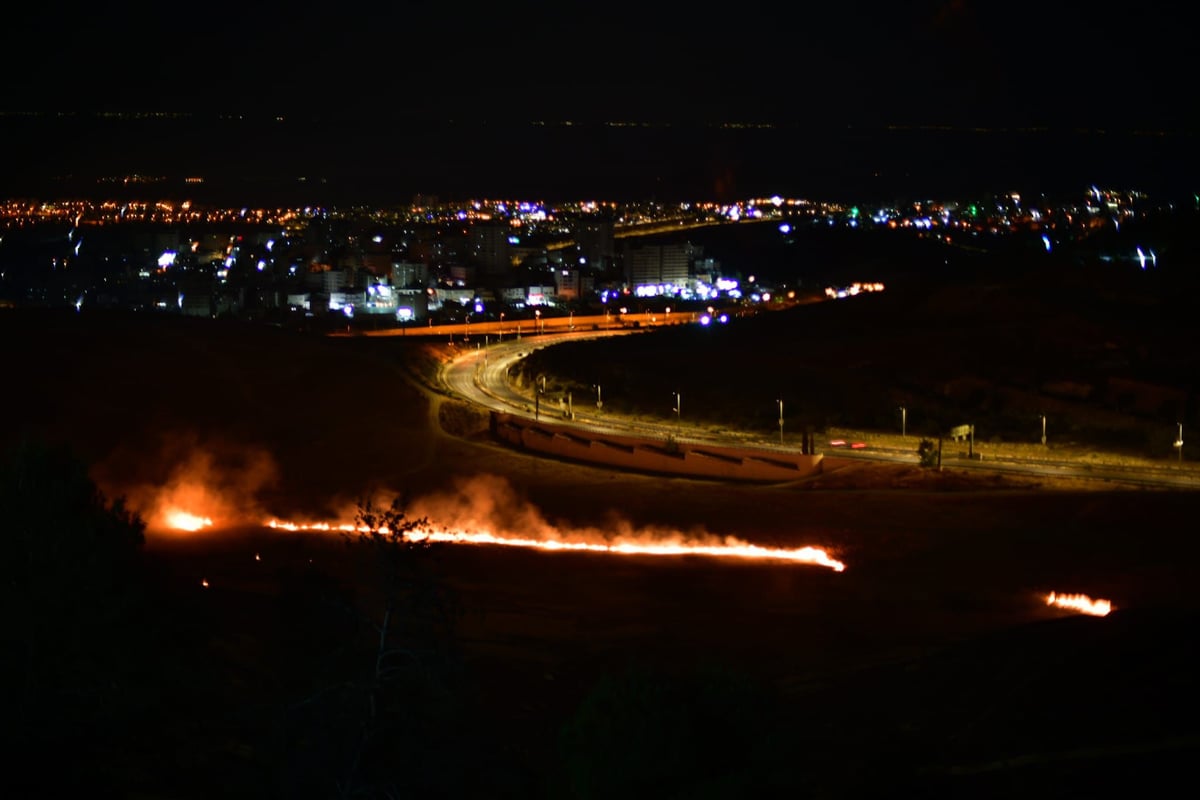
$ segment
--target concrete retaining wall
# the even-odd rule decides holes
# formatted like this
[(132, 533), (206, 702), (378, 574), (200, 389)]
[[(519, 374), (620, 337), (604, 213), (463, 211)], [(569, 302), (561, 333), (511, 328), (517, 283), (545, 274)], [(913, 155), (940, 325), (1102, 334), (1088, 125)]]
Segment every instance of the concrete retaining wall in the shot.
[(794, 455), (772, 451), (682, 443), (669, 448), (663, 441), (632, 437), (595, 434), (572, 427), (537, 421), (500, 412), (492, 412), (491, 427), (493, 434), (503, 441), (518, 447), (562, 458), (628, 470), (705, 478), (747, 481), (769, 481), (792, 480), (818, 474), (822, 471), (822, 455)]

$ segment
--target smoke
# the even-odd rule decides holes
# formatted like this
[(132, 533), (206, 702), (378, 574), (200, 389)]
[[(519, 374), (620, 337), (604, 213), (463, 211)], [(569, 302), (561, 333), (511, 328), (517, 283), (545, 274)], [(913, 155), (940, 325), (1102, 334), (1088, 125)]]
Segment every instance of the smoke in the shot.
[(504, 477), (486, 474), (457, 479), (450, 490), (414, 499), (405, 510), (410, 518), (426, 518), (433, 528), (438, 529), (487, 532), (504, 538), (525, 538), (551, 542), (577, 542), (608, 545), (627, 544), (671, 544), (712, 545), (724, 543), (719, 538), (701, 529), (685, 532), (673, 527), (636, 526), (613, 510), (608, 511), (601, 525), (580, 526), (549, 521), (539, 508), (518, 493)]
[(260, 493), (276, 484), (279, 472), (273, 457), (266, 450), (239, 443), (213, 439), (201, 441), (194, 435), (182, 434), (164, 438), (158, 452), (143, 454), (138, 471), (144, 477), (132, 483), (123, 493), (131, 507), (139, 512), (151, 530), (160, 532), (170, 529), (169, 515), (182, 512), (205, 519), (218, 526), (260, 521), (264, 515), (259, 499)]

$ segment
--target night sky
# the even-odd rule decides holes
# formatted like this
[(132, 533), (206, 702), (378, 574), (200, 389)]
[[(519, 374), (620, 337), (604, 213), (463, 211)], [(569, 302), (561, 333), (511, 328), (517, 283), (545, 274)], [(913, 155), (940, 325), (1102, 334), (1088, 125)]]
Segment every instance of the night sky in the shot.
[(519, 118), (783, 121), (812, 124), (1035, 126), (1171, 129), (1195, 127), (1198, 112), (1190, 85), (1189, 30), (1176, 6), (1160, 3), (1125, 4), (1118, 12), (1090, 3), (932, 1), (908, 3), (751, 4), (643, 3), (239, 3), (221, 1), (184, 5), (138, 2), (115, 4), (16, 4), (0, 29), (0, 62), (7, 71), (5, 110), (222, 110), (319, 111), (367, 119), (382, 111), (461, 118)]
[[(1118, 13), (1085, 3), (969, 2), (713, 5), (689, 3), (302, 3), (240, 4), (221, 0), (187, 7), (138, 2), (107, 6), (21, 5), (0, 25), (0, 63), (9, 77), (0, 104), (0, 149), (22, 155), (0, 163), (0, 179), (11, 193), (46, 196), (107, 190), (123, 175), (203, 176), (214, 202), (394, 202), (419, 194), (570, 199), (725, 200), (767, 194), (856, 201), (1005, 192), (1072, 194), (1097, 183), (1189, 198), (1200, 184), (1200, 103), (1193, 102), (1186, 23), (1164, 3), (1136, 3)], [(131, 114), (174, 115), (131, 123)]]

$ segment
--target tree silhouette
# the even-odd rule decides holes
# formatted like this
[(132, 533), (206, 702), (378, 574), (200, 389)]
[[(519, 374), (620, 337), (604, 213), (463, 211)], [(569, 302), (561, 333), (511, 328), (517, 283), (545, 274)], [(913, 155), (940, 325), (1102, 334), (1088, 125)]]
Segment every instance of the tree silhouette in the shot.
[(113, 725), (136, 706), (140, 683), (136, 678), (139, 632), (136, 623), (140, 555), (144, 539), (144, 522), (119, 499), (109, 502), (88, 476), (85, 465), (65, 448), (27, 439), (4, 454), (0, 470), (0, 504), (5, 557), (0, 564), (0, 670), (9, 696), (5, 702), (8, 719), (1, 746), (33, 753), (106, 728), (114, 736)]
[(455, 688), (454, 624), (457, 618), (457, 601), (433, 568), (438, 546), (420, 534), (429, 526), (424, 518), (408, 518), (401, 497), (382, 507), (369, 499), (358, 503), (355, 531), (342, 534), (351, 559), (360, 571), (353, 596), (327, 595), (358, 622), (331, 678), (288, 708), (285, 721), (292, 739), (284, 776), (290, 796), (376, 797), (381, 796), (453, 796), (448, 790), (467, 776), (450, 768), (455, 723), (461, 711)]

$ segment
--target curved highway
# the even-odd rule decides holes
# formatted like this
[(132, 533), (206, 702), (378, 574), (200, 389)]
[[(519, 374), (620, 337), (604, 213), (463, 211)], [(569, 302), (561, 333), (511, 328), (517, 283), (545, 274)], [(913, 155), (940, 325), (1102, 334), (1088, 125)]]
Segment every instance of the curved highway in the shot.
[[(441, 379), (445, 387), (460, 398), (486, 408), (532, 418), (540, 418), (594, 432), (663, 438), (674, 436), (678, 441), (745, 446), (795, 453), (797, 449), (766, 440), (760, 436), (732, 433), (721, 438), (669, 422), (649, 422), (609, 416), (590, 397), (572, 398), (569, 419), (566, 410), (566, 399), (556, 395), (539, 401), (534, 395), (518, 392), (507, 378), (511, 367), (531, 352), (566, 341), (648, 333), (648, 329), (608, 329), (559, 332), (489, 343), (463, 343), (461, 353), (442, 366)], [(1084, 464), (1068, 461), (989, 458), (985, 460), (970, 459), (943, 453), (943, 464), (955, 468), (1053, 478), (1097, 480), (1159, 488), (1200, 489), (1200, 470), (1171, 466), (1124, 466), (1105, 464)], [(900, 463), (919, 463), (915, 451), (877, 447), (863, 450), (839, 450), (824, 453), (830, 457)]]

